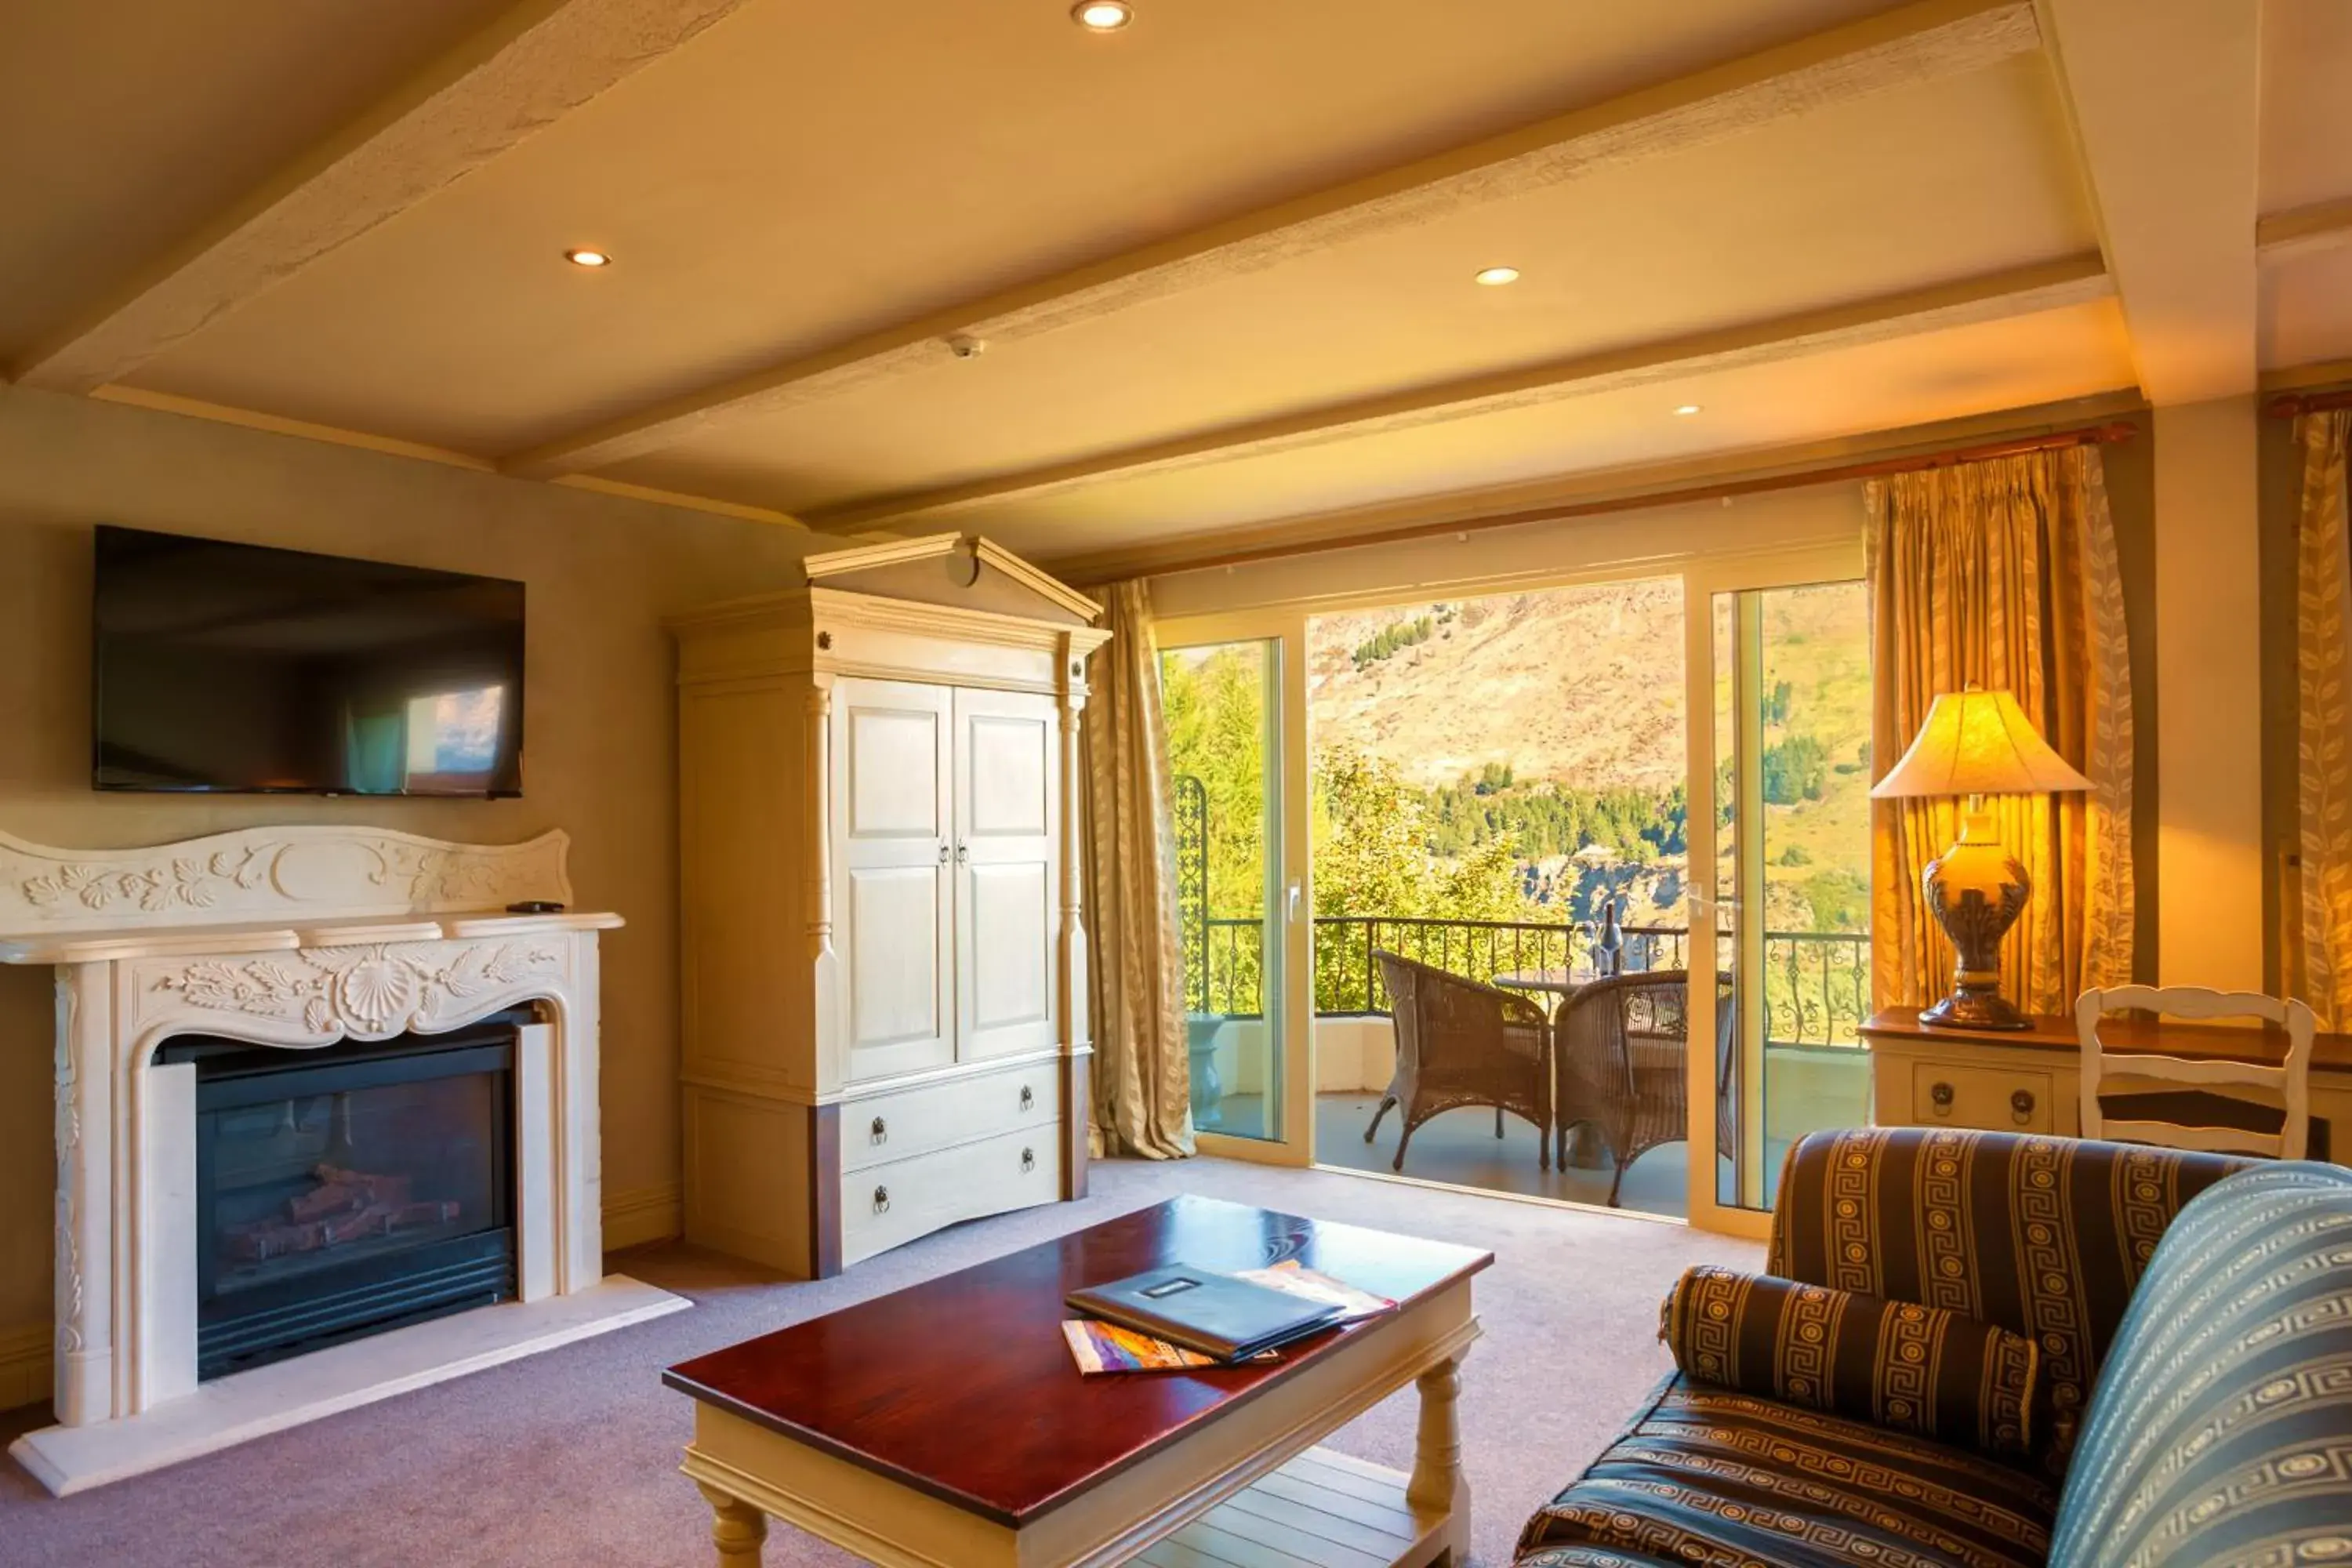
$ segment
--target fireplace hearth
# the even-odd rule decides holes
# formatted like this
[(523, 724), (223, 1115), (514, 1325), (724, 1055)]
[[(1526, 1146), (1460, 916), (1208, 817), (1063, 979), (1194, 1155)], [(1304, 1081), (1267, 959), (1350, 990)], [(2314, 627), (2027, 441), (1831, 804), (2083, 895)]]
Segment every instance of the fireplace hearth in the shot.
[(511, 1142), (513, 1068), (518, 1029), (533, 1016), (520, 1008), (452, 1032), (293, 1052), (215, 1037), (184, 1037), (165, 1044), (159, 1060), (193, 1063), (196, 1075), (197, 1376), (206, 1380), (449, 1313), (512, 1299), (517, 1289)]

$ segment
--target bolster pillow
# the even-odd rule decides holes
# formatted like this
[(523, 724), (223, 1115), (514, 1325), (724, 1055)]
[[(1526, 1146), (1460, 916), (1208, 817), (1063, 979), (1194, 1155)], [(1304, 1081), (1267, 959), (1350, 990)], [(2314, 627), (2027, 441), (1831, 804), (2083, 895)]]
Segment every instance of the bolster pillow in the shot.
[(1686, 1270), (1663, 1306), (1660, 1334), (1688, 1377), (2011, 1458), (2029, 1455), (2039, 1366), (2032, 1342), (1998, 1326), (1948, 1310), (1703, 1265)]

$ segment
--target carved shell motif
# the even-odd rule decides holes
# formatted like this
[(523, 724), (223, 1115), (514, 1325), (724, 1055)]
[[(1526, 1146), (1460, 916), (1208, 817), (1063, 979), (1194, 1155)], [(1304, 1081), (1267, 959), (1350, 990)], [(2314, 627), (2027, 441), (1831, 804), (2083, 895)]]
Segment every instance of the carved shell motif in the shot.
[(562, 967), (560, 945), (526, 942), (470, 944), (460, 948), (368, 946), (304, 950), (288, 958), (194, 962), (155, 980), (154, 989), (177, 994), (188, 1006), (296, 1021), (308, 1032), (381, 1037), (407, 1028), (429, 1028), (441, 1016), (473, 998), (520, 985), (534, 975), (554, 973)]

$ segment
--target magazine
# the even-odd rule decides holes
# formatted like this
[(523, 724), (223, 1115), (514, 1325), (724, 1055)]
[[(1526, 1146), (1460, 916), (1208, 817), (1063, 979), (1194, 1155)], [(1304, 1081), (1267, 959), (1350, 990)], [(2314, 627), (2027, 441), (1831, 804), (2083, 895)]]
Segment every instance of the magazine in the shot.
[[(1280, 1350), (1262, 1352), (1243, 1363), (1228, 1363), (1115, 1324), (1090, 1319), (1064, 1321), (1061, 1329), (1081, 1374), (1191, 1370), (1231, 1364), (1252, 1364), (1279, 1361)], [(1265, 1268), (1237, 1271), (1234, 1277), (1310, 1300), (1339, 1305), (1342, 1310), (1333, 1325), (1356, 1321), (1394, 1309), (1394, 1301), (1359, 1289), (1286, 1260)]]

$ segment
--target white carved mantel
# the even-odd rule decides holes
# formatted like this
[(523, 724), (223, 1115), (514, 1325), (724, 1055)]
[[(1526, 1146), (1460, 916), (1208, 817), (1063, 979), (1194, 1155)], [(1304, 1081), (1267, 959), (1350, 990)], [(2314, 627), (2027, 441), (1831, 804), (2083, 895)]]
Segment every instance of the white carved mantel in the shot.
[[(686, 1306), (681, 1299), (603, 1270), (598, 1091), (599, 932), (623, 924), (616, 914), (571, 911), (564, 834), (505, 847), (462, 846), (367, 828), (309, 826), (247, 830), (145, 850), (60, 851), (0, 835), (0, 963), (56, 965), (56, 1414), (59, 1425), (24, 1436), (10, 1451), (59, 1494), (126, 1476), (445, 1377)], [(527, 1002), (541, 1019), (520, 1031), (513, 1092), (518, 1299), (202, 1384), (195, 1378), (194, 1067), (154, 1064), (155, 1047), (172, 1035), (205, 1034), (290, 1049), (449, 1030)], [(510, 914), (507, 906), (531, 900), (566, 905), (561, 914)]]

